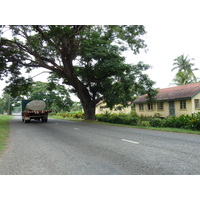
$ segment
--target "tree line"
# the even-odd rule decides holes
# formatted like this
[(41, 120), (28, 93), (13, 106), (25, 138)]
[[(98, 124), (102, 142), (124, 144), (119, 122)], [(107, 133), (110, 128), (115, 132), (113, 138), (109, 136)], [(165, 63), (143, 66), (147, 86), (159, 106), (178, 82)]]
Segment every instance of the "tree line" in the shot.
[(13, 89), (10, 85), (6, 87), (5, 86), (4, 92), (2, 98), (0, 98), (0, 114), (2, 114), (6, 113), (11, 114), (12, 112), (19, 113), (21, 112), (21, 100), (24, 99), (34, 100), (35, 99), (40, 100), (44, 100), (46, 104), (46, 108), (44, 109), (51, 109), (53, 113), (63, 112), (70, 111), (81, 111), (82, 108), (79, 102), (75, 102), (71, 100), (69, 93), (66, 88), (62, 85), (53, 83), (49, 82), (45, 83), (45, 82), (36, 81), (38, 82), (33, 82), (29, 85), (28, 90), (24, 91), (20, 90), (17, 90), (17, 95), (19, 95), (15, 98), (14, 98), (10, 95), (11, 91), (9, 90)]

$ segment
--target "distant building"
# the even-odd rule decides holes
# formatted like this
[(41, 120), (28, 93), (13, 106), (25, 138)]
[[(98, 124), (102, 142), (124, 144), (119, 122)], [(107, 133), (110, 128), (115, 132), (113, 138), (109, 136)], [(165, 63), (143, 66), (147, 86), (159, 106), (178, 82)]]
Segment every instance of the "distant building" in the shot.
[(115, 113), (117, 114), (122, 113), (129, 114), (131, 111), (131, 107), (132, 103), (130, 102), (128, 106), (129, 107), (123, 107), (120, 105), (115, 105), (113, 109), (111, 111), (110, 108), (107, 107), (105, 102), (103, 100), (99, 102), (96, 106), (96, 114), (102, 114), (106, 112), (106, 111), (111, 113)]
[(147, 103), (147, 97), (146, 99), (147, 94), (144, 95), (138, 98), (134, 101), (136, 112), (138, 115), (153, 116), (158, 113), (162, 117), (173, 116), (171, 115), (179, 116), (183, 114), (190, 114), (200, 112), (200, 82), (196, 83), (172, 87), (158, 90), (158, 93), (155, 98), (156, 98), (156, 102), (152, 103)]

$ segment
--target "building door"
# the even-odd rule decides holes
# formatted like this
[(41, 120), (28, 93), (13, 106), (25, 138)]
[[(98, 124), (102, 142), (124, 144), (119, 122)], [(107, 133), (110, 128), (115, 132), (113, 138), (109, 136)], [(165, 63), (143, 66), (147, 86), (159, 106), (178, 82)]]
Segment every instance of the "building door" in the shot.
[(169, 114), (170, 116), (175, 115), (175, 108), (174, 101), (169, 101)]

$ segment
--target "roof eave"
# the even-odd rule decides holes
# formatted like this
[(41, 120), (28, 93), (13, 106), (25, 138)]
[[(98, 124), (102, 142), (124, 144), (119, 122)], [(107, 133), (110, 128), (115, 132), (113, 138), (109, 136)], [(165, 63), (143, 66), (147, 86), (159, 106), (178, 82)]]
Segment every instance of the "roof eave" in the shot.
[[(164, 99), (162, 101), (162, 99), (154, 101), (157, 102), (172, 101), (181, 100), (190, 99), (194, 97), (184, 97), (182, 98), (168, 99)], [(147, 101), (137, 101), (139, 102), (134, 102), (134, 104), (143, 103), (147, 103)], [(199, 91), (199, 93), (200, 93), (200, 92)], [(195, 96), (195, 95), (194, 94), (194, 96)]]

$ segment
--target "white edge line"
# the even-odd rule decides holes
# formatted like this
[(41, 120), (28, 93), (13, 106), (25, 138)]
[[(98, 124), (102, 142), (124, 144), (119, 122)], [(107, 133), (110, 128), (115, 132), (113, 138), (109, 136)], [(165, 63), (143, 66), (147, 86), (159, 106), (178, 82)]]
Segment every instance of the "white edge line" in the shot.
[(129, 140), (123, 139), (121, 140), (123, 141), (135, 144), (139, 144), (139, 142)]
[(78, 128), (73, 128), (76, 130), (81, 130)]

